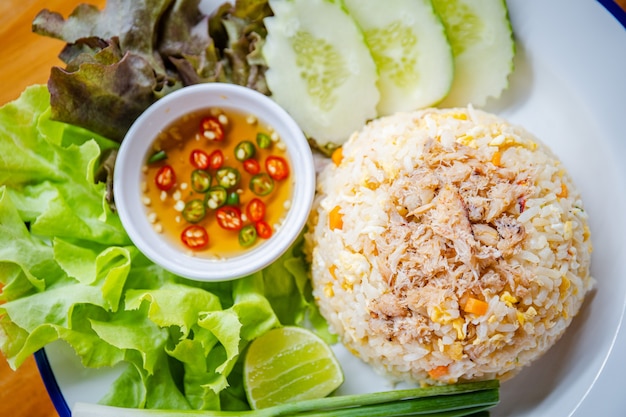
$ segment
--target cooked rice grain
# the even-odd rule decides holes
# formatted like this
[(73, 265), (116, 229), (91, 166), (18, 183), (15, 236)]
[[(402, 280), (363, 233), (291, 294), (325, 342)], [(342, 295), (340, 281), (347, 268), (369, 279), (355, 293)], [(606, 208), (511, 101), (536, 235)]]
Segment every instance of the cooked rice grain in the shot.
[[(306, 238), (308, 252), (311, 258), (314, 293), (323, 314), (349, 350), (394, 379), (435, 383), (510, 377), (545, 352), (560, 337), (578, 311), (593, 281), (588, 272), (592, 250), (586, 216), (579, 194), (566, 170), (550, 151), (529, 133), (495, 116), (470, 108), (443, 110), (430, 109), (409, 114), (400, 114), (373, 121), (350, 138), (343, 148), (343, 158), (339, 165), (329, 164), (318, 175), (318, 193)], [(330, 230), (328, 214), (334, 209), (339, 211), (343, 225)], [(477, 310), (467, 304), (472, 299)]]

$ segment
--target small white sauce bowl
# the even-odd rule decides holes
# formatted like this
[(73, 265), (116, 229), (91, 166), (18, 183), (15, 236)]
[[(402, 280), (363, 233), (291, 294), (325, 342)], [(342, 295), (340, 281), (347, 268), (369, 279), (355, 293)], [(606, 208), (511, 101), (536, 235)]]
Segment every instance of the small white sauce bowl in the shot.
[[(124, 138), (117, 157), (114, 175), (114, 195), (116, 207), (123, 225), (132, 241), (145, 256), (168, 271), (186, 278), (202, 281), (222, 281), (240, 278), (262, 269), (280, 257), (294, 242), (302, 230), (310, 213), (315, 191), (315, 172), (312, 154), (306, 139), (296, 122), (276, 103), (261, 93), (245, 87), (222, 83), (208, 83), (186, 87), (167, 95), (150, 106), (133, 124)], [(142, 199), (143, 194), (141, 184), (145, 180), (142, 168), (158, 134), (180, 117), (191, 112), (213, 107), (254, 115), (262, 122), (274, 128), (286, 146), (290, 163), (292, 187), (291, 206), (280, 228), (266, 241), (238, 255), (223, 259), (211, 259), (198, 255), (191, 255), (165, 235), (157, 233), (149, 221)]]

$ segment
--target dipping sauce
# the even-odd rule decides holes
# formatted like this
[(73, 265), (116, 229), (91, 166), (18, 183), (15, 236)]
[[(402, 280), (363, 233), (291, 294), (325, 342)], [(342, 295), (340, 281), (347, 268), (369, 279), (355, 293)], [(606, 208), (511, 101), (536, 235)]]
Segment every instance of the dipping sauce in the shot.
[(270, 126), (265, 125), (254, 116), (227, 109), (211, 108), (185, 115), (172, 123), (159, 134), (146, 158), (144, 167), (143, 200), (149, 220), (157, 232), (162, 233), (191, 253), (212, 258), (222, 258), (235, 256), (260, 244), (271, 237), (281, 225), (290, 207), (293, 187), (286, 147)]

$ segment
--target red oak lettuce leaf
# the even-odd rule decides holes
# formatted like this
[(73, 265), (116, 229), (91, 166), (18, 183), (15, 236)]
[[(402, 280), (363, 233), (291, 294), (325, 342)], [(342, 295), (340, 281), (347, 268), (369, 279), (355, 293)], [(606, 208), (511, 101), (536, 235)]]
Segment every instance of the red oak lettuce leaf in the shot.
[(172, 91), (187, 85), (205, 82), (226, 82), (247, 86), (269, 95), (264, 76), (265, 64), (259, 51), (266, 33), (261, 19), (271, 14), (267, 1), (238, 0), (234, 5), (225, 4), (211, 17), (204, 15), (198, 7), (200, 0), (109, 0), (103, 11), (89, 5), (79, 5), (66, 20), (58, 13), (42, 10), (33, 21), (33, 30), (39, 34), (63, 40), (68, 43), (60, 55), (67, 68), (53, 68), (48, 85), (51, 94), (52, 116), (56, 120), (83, 127), (120, 142), (132, 123), (150, 104)]
[(115, 37), (107, 47), (93, 55), (86, 53), (78, 54), (65, 70), (58, 67), (52, 68), (48, 86), (51, 96), (51, 106), (53, 119), (84, 127), (112, 139), (121, 141), (129, 127), (145, 108), (157, 100), (159, 84), (152, 66), (141, 56), (130, 52), (122, 55)]
[(60, 14), (43, 9), (35, 18), (33, 22), (33, 31), (39, 34), (59, 39), (71, 44), (84, 38), (95, 37), (105, 40), (115, 37), (119, 38), (119, 42), (122, 53), (131, 52), (141, 56), (149, 62), (157, 74), (164, 75), (165, 71), (163, 63), (158, 54), (154, 54), (156, 37), (162, 18), (174, 0), (146, 0), (140, 1), (118, 0), (108, 0), (105, 8), (101, 11), (93, 5), (82, 4), (77, 7), (65, 21)]

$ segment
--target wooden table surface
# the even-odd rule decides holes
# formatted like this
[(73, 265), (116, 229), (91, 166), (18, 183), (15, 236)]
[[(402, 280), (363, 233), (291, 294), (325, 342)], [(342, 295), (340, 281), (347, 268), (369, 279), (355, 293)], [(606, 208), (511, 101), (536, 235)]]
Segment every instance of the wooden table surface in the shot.
[[(31, 24), (35, 15), (44, 8), (61, 13), (66, 18), (79, 3), (91, 3), (101, 8), (105, 6), (106, 0), (0, 0), (0, 106), (19, 97), (20, 93), (29, 85), (47, 82), (51, 66), (62, 65), (57, 56), (64, 44), (60, 41), (35, 35), (31, 31)], [(52, 417), (58, 415), (48, 395), (32, 357), (15, 372), (10, 369), (4, 357), (0, 354), (0, 416), (25, 417)]]
[[(31, 22), (35, 15), (44, 8), (59, 12), (66, 18), (77, 4), (87, 2), (103, 8), (107, 0), (0, 0), (0, 74), (0, 106), (18, 97), (28, 85), (47, 82), (51, 65), (62, 65), (57, 56), (63, 45), (61, 41), (42, 37), (31, 33)], [(0, 416), (25, 417), (49, 417), (58, 415), (48, 396), (34, 361), (32, 357), (15, 372), (9, 368), (4, 358), (0, 357)], [(616, 0), (616, 2), (626, 9), (626, 0)]]

